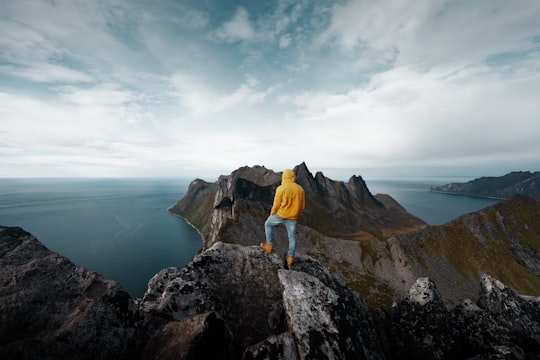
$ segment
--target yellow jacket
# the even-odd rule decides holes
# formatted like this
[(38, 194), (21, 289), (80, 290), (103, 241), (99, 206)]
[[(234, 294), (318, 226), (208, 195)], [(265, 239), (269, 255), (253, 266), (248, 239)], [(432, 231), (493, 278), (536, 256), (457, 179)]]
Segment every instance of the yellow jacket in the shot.
[(283, 172), (281, 185), (277, 187), (271, 211), (271, 215), (277, 214), (284, 219), (297, 219), (301, 217), (305, 207), (305, 197), (303, 188), (295, 182), (296, 178), (294, 171), (290, 169), (287, 169)]

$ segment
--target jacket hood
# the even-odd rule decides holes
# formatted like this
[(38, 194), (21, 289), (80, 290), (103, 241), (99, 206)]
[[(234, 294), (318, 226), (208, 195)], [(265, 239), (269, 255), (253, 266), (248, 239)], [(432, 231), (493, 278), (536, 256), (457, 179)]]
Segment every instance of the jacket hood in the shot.
[(282, 183), (289, 182), (295, 182), (296, 178), (294, 171), (291, 169), (287, 169), (283, 171), (282, 179)]

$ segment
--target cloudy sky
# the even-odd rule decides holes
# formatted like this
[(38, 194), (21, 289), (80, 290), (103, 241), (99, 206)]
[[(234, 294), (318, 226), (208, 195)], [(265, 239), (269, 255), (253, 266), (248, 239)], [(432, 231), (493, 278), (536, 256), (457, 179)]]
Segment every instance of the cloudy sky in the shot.
[(154, 0), (17, 0), (0, 2), (0, 177), (83, 176), (164, 176), (226, 174), (241, 166), (259, 164), (278, 171), (305, 161), (313, 172), (333, 168), (353, 169), (355, 174), (372, 171), (455, 172), (471, 171), (479, 175), (508, 170), (540, 170), (540, 2), (536, 0), (428, 0), (416, 1), (384, 0), (315, 1), (301, 0)]

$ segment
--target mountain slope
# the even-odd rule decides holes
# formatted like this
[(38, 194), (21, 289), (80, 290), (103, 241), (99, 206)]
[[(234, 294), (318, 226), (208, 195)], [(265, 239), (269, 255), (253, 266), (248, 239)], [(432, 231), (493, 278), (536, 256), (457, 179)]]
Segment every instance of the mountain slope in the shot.
[(540, 203), (527, 196), (518, 195), (510, 199), (476, 212), (462, 216), (444, 225), (429, 227), (418, 232), (398, 236), (391, 241), (397, 241), (407, 258), (413, 274), (429, 277), (441, 285), (439, 289), (447, 299), (455, 301), (460, 298), (467, 297), (475, 298), (474, 288), (482, 273), (488, 273), (521, 292), (533, 295), (540, 295), (540, 224), (537, 220), (540, 216)]

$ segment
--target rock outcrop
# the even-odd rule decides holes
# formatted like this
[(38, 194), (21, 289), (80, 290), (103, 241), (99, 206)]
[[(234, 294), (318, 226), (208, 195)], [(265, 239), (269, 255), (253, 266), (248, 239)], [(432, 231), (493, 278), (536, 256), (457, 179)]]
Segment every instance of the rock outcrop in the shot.
[(195, 257), (194, 261), (182, 270), (167, 269), (158, 274), (150, 281), (148, 290), (140, 304), (142, 310), (171, 319), (193, 316), (193, 311), (204, 313), (214, 310), (222, 315), (235, 340), (236, 356), (242, 353), (244, 359), (401, 359), (405, 358), (426, 359), (448, 359), (485, 358), (517, 359), (540, 355), (540, 298), (521, 296), (490, 276), (483, 275), (478, 302), (467, 300), (450, 310), (445, 306), (434, 282), (427, 278), (417, 279), (404, 297), (390, 308), (371, 308), (354, 292), (345, 286), (319, 262), (311, 257), (300, 255), (290, 270), (276, 254), (269, 255), (256, 248), (217, 242), (212, 248)]
[(404, 297), (389, 308), (372, 308), (318, 261), (301, 254), (290, 270), (278, 254), (267, 254), (255, 246), (249, 247), (219, 242), (197, 256), (184, 269), (168, 268), (153, 276), (143, 299), (133, 300), (114, 282), (74, 265), (67, 259), (48, 250), (29, 234), (18, 228), (0, 228), (0, 325), (0, 359), (11, 359), (296, 359), (532, 359), (540, 357), (540, 298), (521, 296), (492, 277), (483, 274), (478, 301), (466, 300), (451, 310), (445, 306), (434, 282), (427, 278), (417, 279)]
[(481, 177), (465, 183), (451, 183), (436, 187), (432, 187), (430, 191), (459, 195), (504, 199), (508, 199), (516, 195), (527, 195), (540, 201), (540, 172), (529, 172), (521, 171), (519, 172), (512, 172), (503, 176), (495, 177)]
[[(353, 175), (348, 182), (333, 181), (318, 171), (314, 177), (303, 162), (294, 168), (298, 182), (306, 191), (306, 209), (297, 229), (297, 251), (311, 256), (321, 261), (334, 272), (340, 275), (346, 283), (372, 304), (389, 304), (415, 280), (411, 277), (408, 283), (395, 290), (379, 280), (371, 266), (359, 261), (372, 253), (372, 242), (378, 242), (392, 236), (424, 228), (428, 225), (410, 214), (388, 195), (372, 195), (361, 177)], [(187, 193), (170, 211), (181, 216), (198, 228), (203, 237), (203, 249), (207, 249), (217, 242), (228, 242), (247, 246), (258, 244), (264, 240), (264, 223), (270, 211), (275, 190), (281, 180), (281, 174), (260, 166), (239, 168), (228, 176), (221, 176), (215, 184), (197, 180), (192, 182)], [(276, 253), (285, 253), (287, 248), (287, 236), (285, 230), (279, 227), (274, 230)]]
[[(209, 183), (199, 179), (193, 181), (190, 185), (187, 193), (170, 211), (183, 217), (199, 229), (203, 237), (203, 249), (207, 249), (225, 237), (239, 241), (244, 245), (252, 245), (264, 238), (263, 224), (270, 211), (275, 190), (281, 181), (281, 173), (277, 173), (260, 166), (239, 168), (228, 176), (221, 176), (216, 183)], [(298, 183), (306, 190), (306, 209), (299, 224), (326, 237), (357, 240), (378, 239), (426, 227), (423, 221), (411, 215), (389, 196), (384, 196), (379, 199), (371, 194), (362, 178), (358, 176), (352, 176), (348, 182), (334, 181), (326, 177), (320, 171), (313, 176), (304, 162), (294, 168)]]
[[(407, 359), (515, 359), (536, 358), (540, 356), (540, 339), (537, 332), (540, 312), (539, 298), (522, 297), (495, 279), (484, 274), (481, 280), (479, 300), (475, 303), (469, 299), (465, 299), (462, 303), (450, 310), (445, 307), (435, 284), (429, 278), (419, 278), (409, 290), (405, 298), (396, 304), (383, 316), (388, 330), (387, 339), (392, 342), (387, 358)], [(523, 319), (527, 319), (527, 325), (522, 323)]]

